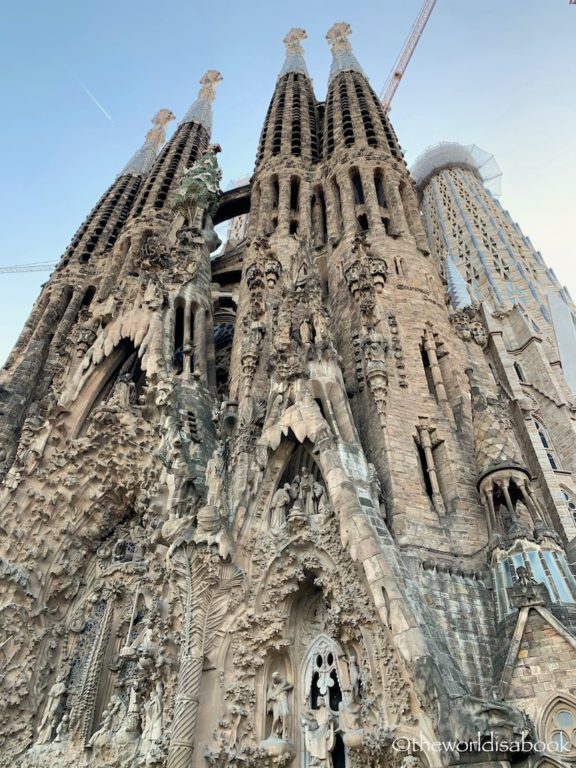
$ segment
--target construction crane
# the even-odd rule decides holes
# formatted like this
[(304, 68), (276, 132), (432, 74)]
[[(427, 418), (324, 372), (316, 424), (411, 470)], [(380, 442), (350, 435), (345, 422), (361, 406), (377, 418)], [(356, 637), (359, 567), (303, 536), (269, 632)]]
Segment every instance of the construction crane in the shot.
[(390, 74), (386, 84), (380, 96), (381, 101), (385, 112), (389, 111), (392, 99), (408, 65), (424, 29), (435, 6), (437, 0), (425, 0), (402, 50)]
[(51, 262), (36, 262), (32, 263), (8, 266), (0, 266), (0, 273), (18, 273), (38, 271), (51, 271), (56, 266), (55, 262), (49, 261)]

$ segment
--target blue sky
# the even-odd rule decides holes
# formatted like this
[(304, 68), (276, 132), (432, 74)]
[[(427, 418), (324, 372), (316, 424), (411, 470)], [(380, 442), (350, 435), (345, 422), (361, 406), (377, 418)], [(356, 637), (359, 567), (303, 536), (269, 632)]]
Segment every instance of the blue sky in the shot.
[[(324, 99), (330, 56), (324, 35), (335, 20), (351, 23), (353, 50), (379, 93), (420, 7), (421, 0), (292, 1), (288, 3), (221, 0), (217, 3), (177, 0), (50, 0), (23, 0), (3, 6), (0, 35), (1, 95), (5, 116), (0, 126), (3, 157), (0, 191), (0, 265), (57, 260), (88, 212), (141, 142), (157, 109), (168, 106), (180, 118), (196, 95), (200, 76), (210, 67), (224, 74), (214, 109), (214, 139), (221, 143), (224, 183), (252, 171), (261, 124), (283, 59), (282, 38), (292, 25), (307, 29), (306, 58), (318, 98)], [(575, 297), (574, 241), (576, 154), (576, 7), (565, 0), (439, 0), (395, 99), (391, 116), (409, 163), (428, 145), (444, 140), (473, 143), (493, 153), (504, 173), (502, 202)], [(8, 354), (48, 273), (0, 274), (0, 360)], [(85, 93), (78, 81), (87, 87), (112, 117), (110, 121)]]

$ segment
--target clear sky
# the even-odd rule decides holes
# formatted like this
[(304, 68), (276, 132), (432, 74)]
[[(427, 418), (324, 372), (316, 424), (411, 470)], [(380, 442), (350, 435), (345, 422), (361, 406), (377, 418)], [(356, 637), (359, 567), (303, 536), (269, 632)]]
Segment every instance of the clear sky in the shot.
[[(167, 106), (180, 119), (198, 91), (198, 80), (207, 68), (219, 69), (223, 76), (214, 110), (213, 139), (221, 143), (224, 183), (252, 171), (261, 126), (283, 57), (282, 38), (292, 25), (307, 29), (306, 58), (318, 99), (324, 99), (331, 56), (324, 35), (335, 20), (351, 23), (353, 49), (377, 92), (382, 88), (421, 5), (421, 0), (291, 0), (287, 4), (260, 0), (205, 2), (188, 0), (21, 0), (3, 5), (0, 34), (1, 96), (5, 114), (0, 126), (3, 168), (0, 181), (0, 266), (58, 259), (84, 217), (140, 144), (157, 109)], [(396, 96), (390, 114), (409, 163), (428, 145), (445, 140), (473, 143), (493, 153), (504, 173), (502, 202), (576, 298), (574, 257), (576, 149), (576, 7), (565, 0), (439, 0)], [(8, 354), (48, 273), (0, 274), (0, 361)], [(111, 118), (103, 113), (83, 89), (89, 90)]]

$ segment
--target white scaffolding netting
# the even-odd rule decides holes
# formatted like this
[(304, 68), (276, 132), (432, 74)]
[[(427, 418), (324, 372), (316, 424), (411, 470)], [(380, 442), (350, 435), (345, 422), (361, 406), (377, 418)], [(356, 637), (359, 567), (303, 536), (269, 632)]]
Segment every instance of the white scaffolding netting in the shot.
[(470, 168), (477, 172), (486, 188), (495, 196), (499, 196), (501, 192), (501, 185), (502, 173), (493, 155), (474, 145), (465, 146), (454, 142), (441, 142), (425, 150), (415, 161), (411, 169), (411, 173), (418, 187), (434, 173), (446, 168), (462, 166)]

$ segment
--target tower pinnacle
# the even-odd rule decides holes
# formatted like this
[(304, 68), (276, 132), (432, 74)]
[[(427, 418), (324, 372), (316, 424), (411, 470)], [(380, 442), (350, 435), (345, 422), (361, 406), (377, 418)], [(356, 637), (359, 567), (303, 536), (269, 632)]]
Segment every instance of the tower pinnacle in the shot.
[(326, 37), (331, 47), (333, 55), (333, 60), (329, 76), (329, 84), (339, 72), (349, 71), (354, 71), (364, 75), (363, 71), (353, 52), (348, 38), (352, 31), (351, 27), (348, 23), (342, 22), (334, 24), (327, 33)]
[(471, 305), (472, 302), (470, 296), (466, 282), (455, 265), (450, 255), (447, 255), (445, 261), (445, 270), (448, 287), (448, 293), (454, 309), (458, 310)]
[(200, 81), (201, 87), (197, 98), (191, 106), (181, 121), (181, 125), (190, 122), (195, 122), (201, 125), (209, 132), (211, 131), (212, 121), (212, 104), (215, 98), (216, 93), (215, 88), (222, 80), (221, 74), (215, 70), (208, 70), (203, 76)]
[(301, 41), (307, 38), (307, 33), (302, 28), (292, 28), (287, 34), (283, 40), (286, 48), (286, 58), (278, 78), (280, 78), (290, 72), (299, 73), (309, 77), (309, 76), (303, 56), (304, 52)]
[(152, 120), (153, 127), (147, 132), (145, 140), (143, 144), (133, 156), (118, 176), (147, 174), (151, 168), (165, 140), (165, 132), (167, 124), (175, 118), (174, 114), (168, 109), (160, 109)]

